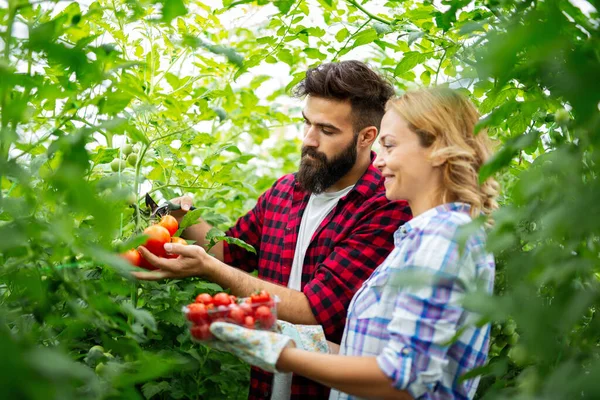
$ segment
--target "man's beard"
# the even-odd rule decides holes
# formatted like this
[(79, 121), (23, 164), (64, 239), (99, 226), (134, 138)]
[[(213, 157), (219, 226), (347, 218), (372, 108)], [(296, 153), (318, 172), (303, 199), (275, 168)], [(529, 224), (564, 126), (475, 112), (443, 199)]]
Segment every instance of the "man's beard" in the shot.
[[(296, 176), (296, 180), (304, 190), (316, 194), (320, 194), (333, 185), (349, 172), (355, 164), (357, 157), (357, 149), (358, 135), (355, 135), (353, 140), (346, 149), (329, 161), (324, 154), (311, 147), (303, 147), (299, 170)], [(310, 155), (311, 159), (304, 157)]]

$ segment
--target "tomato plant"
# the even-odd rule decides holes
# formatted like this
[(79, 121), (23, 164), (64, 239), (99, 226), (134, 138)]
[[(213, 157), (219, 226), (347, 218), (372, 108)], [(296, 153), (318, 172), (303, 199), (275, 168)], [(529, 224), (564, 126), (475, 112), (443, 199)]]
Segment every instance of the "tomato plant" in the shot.
[[(597, 398), (600, 394), (595, 374), (598, 368), (598, 262), (599, 245), (598, 120), (600, 98), (598, 4), (587, 1), (517, 2), (513, 0), (436, 3), (410, 0), (402, 2), (361, 2), (353, 0), (251, 2), (223, 0), (221, 8), (197, 1), (129, 0), (82, 2), (32, 1), (8, 1), (0, 10), (2, 41), (0, 74), (0, 341), (6, 370), (0, 377), (0, 397), (30, 399), (171, 398), (244, 399), (248, 382), (248, 367), (229, 354), (211, 351), (189, 340), (181, 308), (199, 291), (218, 293), (224, 289), (203, 280), (132, 283), (129, 272), (137, 257), (130, 251), (127, 261), (118, 255), (143, 243), (143, 229), (158, 223), (144, 206), (143, 195), (148, 192), (162, 202), (187, 193), (194, 196), (197, 209), (180, 227), (186, 227), (200, 216), (218, 228), (215, 238), (226, 239), (223, 232), (282, 174), (296, 171), (300, 145), (300, 106), (288, 93), (303, 77), (307, 67), (347, 58), (361, 58), (390, 78), (400, 92), (415, 86), (450, 85), (471, 97), (483, 116), (478, 127), (498, 141), (498, 150), (479, 173), (481, 179), (495, 173), (505, 188), (488, 242), (497, 259), (496, 294), (490, 298), (467, 296), (468, 305), (494, 323), (489, 365), (471, 375), (481, 375), (479, 398)], [(256, 321), (248, 314), (243, 322), (252, 327)]]

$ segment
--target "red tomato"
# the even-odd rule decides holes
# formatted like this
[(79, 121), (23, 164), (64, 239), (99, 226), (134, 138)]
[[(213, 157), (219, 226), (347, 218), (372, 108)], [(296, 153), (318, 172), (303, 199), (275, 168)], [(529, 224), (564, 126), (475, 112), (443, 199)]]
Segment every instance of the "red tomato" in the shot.
[(258, 292), (251, 295), (250, 299), (253, 304), (262, 303), (268, 303), (271, 301), (271, 297), (269, 293), (264, 290), (262, 290)]
[(171, 243), (186, 245), (188, 245), (188, 244), (186, 240), (180, 237), (172, 237), (171, 239)]
[(206, 305), (199, 303), (193, 303), (187, 306), (189, 310), (187, 314), (187, 319), (192, 322), (196, 324), (203, 324), (209, 321), (208, 313), (207, 310)]
[(206, 305), (213, 304), (213, 299), (211, 295), (207, 293), (200, 293), (196, 298), (196, 303), (201, 303)]
[(215, 306), (226, 306), (230, 304), (231, 304), (231, 300), (228, 294), (226, 293), (220, 292), (222, 293), (217, 293), (213, 298), (213, 304), (215, 304)]
[(254, 312), (253, 311), (253, 307), (248, 303), (242, 303), (238, 306), (245, 312), (246, 315), (252, 316)]
[(244, 327), (250, 329), (254, 329), (255, 327), (255, 321), (253, 317), (251, 316), (246, 316), (244, 320)]
[(271, 312), (270, 308), (266, 306), (261, 306), (256, 309), (255, 316), (256, 319), (264, 329), (268, 329), (272, 327), (275, 321), (275, 318)]
[(243, 325), (245, 320), (246, 314), (242, 308), (238, 306), (234, 306), (229, 312), (229, 318), (239, 325)]
[(175, 217), (174, 217), (170, 215), (166, 215), (161, 218), (161, 219), (159, 223), (160, 226), (162, 226), (167, 229), (170, 235), (171, 236), (175, 234), (177, 232), (178, 228), (178, 223)]
[(231, 295), (229, 296), (232, 304), (236, 304), (237, 302), (237, 297), (233, 295)]
[(131, 265), (136, 266), (140, 266), (142, 257), (140, 253), (135, 249), (131, 249), (124, 253), (123, 253), (119, 255), (131, 264)]
[(168, 230), (160, 225), (152, 225), (144, 230), (144, 234), (149, 236), (148, 240), (144, 245), (149, 251), (158, 256), (164, 256), (166, 253), (164, 249), (164, 244), (169, 243), (171, 238)]
[(150, 270), (157, 270), (158, 268), (149, 263), (140, 253), (141, 258), (140, 259), (140, 264), (139, 266), (145, 269)]
[(195, 325), (190, 328), (190, 332), (193, 337), (198, 340), (207, 340), (211, 338), (212, 336), (208, 324), (203, 324), (199, 325)]

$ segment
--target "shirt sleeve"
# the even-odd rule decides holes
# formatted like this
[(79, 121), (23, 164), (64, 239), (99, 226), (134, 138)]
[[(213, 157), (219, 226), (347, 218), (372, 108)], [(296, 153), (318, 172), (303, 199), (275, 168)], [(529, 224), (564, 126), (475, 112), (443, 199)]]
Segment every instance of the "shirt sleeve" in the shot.
[(379, 367), (392, 380), (395, 387), (400, 390), (406, 390), (415, 398), (435, 391), (442, 378), (443, 369), (448, 362), (447, 357), (448, 350), (457, 333), (465, 312), (460, 303), (471, 274), (476, 270), (467, 248), (460, 257), (459, 244), (454, 239), (454, 230), (432, 229), (411, 235), (414, 251), (403, 252), (405, 258), (393, 261), (402, 265), (402, 271), (424, 274), (427, 284), (418, 284), (399, 288), (392, 319), (388, 326), (390, 340), (377, 359)]
[(239, 239), (254, 247), (256, 254), (246, 250), (242, 247), (224, 242), (223, 252), (225, 263), (243, 270), (247, 272), (252, 272), (258, 268), (258, 256), (260, 249), (264, 216), (267, 203), (274, 186), (260, 196), (255, 207), (246, 214), (238, 219), (235, 225), (226, 231), (227, 236), (234, 237)]
[(367, 213), (356, 223), (356, 227), (348, 237), (333, 248), (330, 254), (322, 263), (317, 266), (312, 278), (303, 288), (303, 292), (307, 297), (315, 318), (322, 327), (328, 339), (335, 342), (340, 342), (345, 324), (348, 306), (352, 298), (361, 285), (386, 258), (393, 248), (393, 234), (398, 227), (410, 219), (410, 211), (406, 202), (391, 202), (381, 197), (373, 207), (373, 211)]

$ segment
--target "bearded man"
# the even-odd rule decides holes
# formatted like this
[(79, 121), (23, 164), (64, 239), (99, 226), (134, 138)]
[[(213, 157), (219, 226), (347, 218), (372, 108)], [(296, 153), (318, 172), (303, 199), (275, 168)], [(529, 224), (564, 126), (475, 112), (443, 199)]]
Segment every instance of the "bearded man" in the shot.
[[(138, 278), (151, 280), (200, 276), (219, 284), (238, 297), (247, 296), (261, 288), (279, 297), (278, 318), (296, 324), (321, 325), (329, 342), (340, 343), (348, 306), (354, 294), (393, 248), (393, 233), (411, 217), (406, 201), (393, 202), (387, 201), (381, 173), (372, 165), (375, 156), (371, 148), (376, 139), (387, 101), (395, 92), (389, 83), (363, 63), (356, 61), (345, 61), (338, 63), (327, 63), (310, 70), (295, 91), (298, 96), (307, 96), (303, 114), (304, 120), (304, 137), (299, 172), (282, 177), (258, 199), (256, 206), (227, 231), (227, 235), (241, 239), (256, 249), (256, 255), (236, 245), (220, 242), (207, 254), (203, 248), (210, 225), (203, 220), (184, 231), (183, 238), (195, 240), (199, 246), (166, 245), (167, 252), (181, 255), (175, 259), (159, 259), (141, 247), (142, 254), (160, 271), (135, 273)], [(320, 384), (298, 376), (273, 375), (253, 367), (249, 399), (284, 399), (327, 398), (329, 390)], [(192, 205), (191, 197), (181, 197), (171, 201), (181, 205), (182, 211), (174, 216), (181, 218)], [(247, 274), (258, 269), (258, 277)]]

